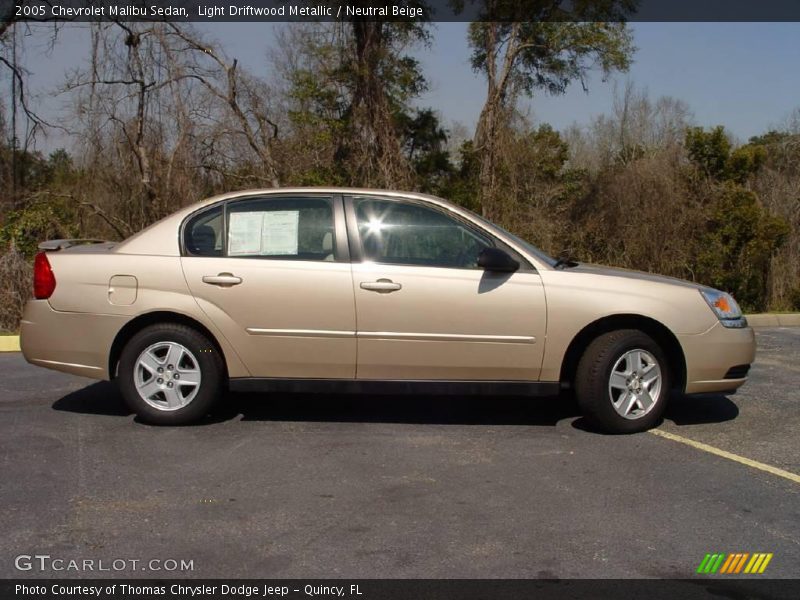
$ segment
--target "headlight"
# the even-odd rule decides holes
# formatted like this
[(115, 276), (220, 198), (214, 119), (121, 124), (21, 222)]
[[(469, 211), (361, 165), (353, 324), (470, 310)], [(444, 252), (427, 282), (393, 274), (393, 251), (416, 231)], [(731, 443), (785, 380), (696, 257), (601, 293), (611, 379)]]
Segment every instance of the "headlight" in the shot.
[(716, 290), (708, 288), (700, 290), (700, 293), (721, 322), (725, 327), (745, 327), (747, 324), (746, 319), (743, 318), (741, 310), (738, 304), (730, 294)]

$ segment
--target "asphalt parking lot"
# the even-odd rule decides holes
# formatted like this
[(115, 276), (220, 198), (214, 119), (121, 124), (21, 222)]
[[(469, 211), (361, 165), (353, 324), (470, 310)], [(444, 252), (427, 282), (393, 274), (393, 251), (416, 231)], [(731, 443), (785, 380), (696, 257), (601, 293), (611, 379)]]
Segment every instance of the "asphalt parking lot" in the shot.
[[(113, 386), (28, 366), (19, 354), (0, 354), (0, 533), (0, 577), (106, 576), (113, 573), (17, 571), (14, 558), (23, 554), (82, 560), (192, 560), (192, 572), (153, 572), (127, 566), (115, 574), (142, 577), (309, 577), (498, 578), (691, 577), (707, 552), (774, 552), (766, 577), (800, 576), (800, 482), (651, 433), (609, 437), (588, 431), (571, 403), (553, 399), (231, 395), (219, 416), (195, 427), (165, 428), (143, 425), (128, 413)], [(660, 430), (800, 475), (800, 327), (758, 330), (759, 354), (749, 383), (736, 395), (674, 401)]]

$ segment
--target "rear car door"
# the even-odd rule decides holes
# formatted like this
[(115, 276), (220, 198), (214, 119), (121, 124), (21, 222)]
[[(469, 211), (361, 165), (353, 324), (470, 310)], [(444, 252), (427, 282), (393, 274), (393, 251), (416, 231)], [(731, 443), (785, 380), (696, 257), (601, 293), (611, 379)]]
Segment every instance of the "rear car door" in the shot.
[(353, 262), (353, 279), (358, 328), (357, 378), (362, 379), (474, 380), (538, 380), (543, 354), (546, 319), (545, 297), (541, 280), (535, 269), (521, 255), (522, 268), (514, 273), (490, 273), (477, 267), (477, 256), (484, 247), (495, 246), (513, 252), (487, 232), (441, 207), (419, 201), (356, 196), (345, 198)]
[(355, 376), (356, 345), (353, 289), (341, 197), (333, 195), (269, 195), (232, 200), (205, 209), (188, 218), (183, 228), (183, 271), (190, 289), (200, 307), (231, 342), (253, 377), (285, 378), (351, 378)]

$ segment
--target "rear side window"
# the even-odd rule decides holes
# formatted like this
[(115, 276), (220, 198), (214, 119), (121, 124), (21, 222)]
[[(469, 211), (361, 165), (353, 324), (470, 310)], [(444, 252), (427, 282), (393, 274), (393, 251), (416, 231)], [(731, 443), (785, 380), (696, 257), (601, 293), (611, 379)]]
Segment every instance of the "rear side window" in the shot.
[(194, 215), (187, 223), (184, 230), (184, 245), (187, 253), (196, 256), (223, 256), (223, 209), (221, 205)]
[(333, 261), (335, 241), (333, 206), (330, 198), (277, 198), (236, 201), (228, 204), (227, 243), (227, 256), (234, 257), (273, 258), (271, 259)]

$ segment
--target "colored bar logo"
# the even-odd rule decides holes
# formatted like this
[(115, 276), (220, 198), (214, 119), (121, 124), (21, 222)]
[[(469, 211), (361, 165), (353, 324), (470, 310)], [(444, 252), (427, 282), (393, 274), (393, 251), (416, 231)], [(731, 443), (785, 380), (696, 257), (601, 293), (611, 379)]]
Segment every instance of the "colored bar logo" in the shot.
[(759, 574), (764, 573), (773, 556), (773, 553), (733, 553), (729, 554), (721, 553), (707, 553), (697, 569), (696, 573), (709, 574), (738, 574), (742, 573), (747, 574)]

